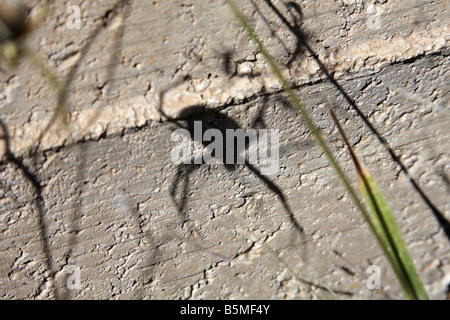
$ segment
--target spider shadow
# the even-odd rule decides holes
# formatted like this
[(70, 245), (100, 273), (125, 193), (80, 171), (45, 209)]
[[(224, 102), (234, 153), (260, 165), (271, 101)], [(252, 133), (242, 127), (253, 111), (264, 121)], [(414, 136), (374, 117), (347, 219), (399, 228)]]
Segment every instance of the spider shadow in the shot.
[[(286, 10), (290, 13), (292, 22), (273, 4), (271, 0), (264, 0), (265, 4), (270, 8), (286, 27), (295, 37), (296, 41), (296, 47), (287, 65), (288, 66), (301, 55), (307, 52), (315, 61), (326, 78), (337, 90), (344, 99), (356, 112), (363, 122), (376, 137), (388, 152), (392, 160), (398, 165), (400, 169), (408, 178), (414, 189), (419, 195), (431, 211), (442, 228), (448, 240), (450, 241), (450, 223), (441, 211), (431, 200), (425, 193), (422, 188), (410, 174), (407, 168), (391, 147), (387, 141), (364, 114), (356, 102), (338, 82), (320, 59), (318, 55), (308, 43), (308, 37), (301, 27), (303, 18), (303, 14), (299, 5), (294, 1), (290, 1), (285, 4)], [(271, 28), (269, 23), (266, 23), (272, 33), (277, 34)], [(259, 14), (265, 21), (267, 20), (258, 9)], [(284, 49), (288, 46), (283, 45)]]
[[(169, 123), (175, 124), (176, 128), (184, 130), (191, 138), (192, 142), (196, 143), (207, 149), (210, 143), (217, 142), (215, 141), (207, 142), (202, 138), (207, 130), (213, 129), (223, 137), (223, 139), (216, 150), (214, 155), (217, 163), (221, 164), (228, 172), (233, 172), (238, 169), (236, 163), (239, 163), (236, 155), (248, 153), (249, 143), (250, 142), (247, 138), (245, 145), (239, 145), (235, 143), (234, 136), (232, 141), (227, 135), (227, 130), (245, 130), (236, 121), (219, 110), (212, 110), (200, 105), (195, 105), (183, 109), (176, 119), (166, 114), (162, 108), (164, 97), (164, 92), (160, 93), (160, 106), (159, 111)], [(181, 163), (177, 167), (173, 183), (169, 192), (173, 203), (177, 209), (183, 225), (187, 220), (186, 209), (188, 202), (189, 177), (205, 163), (200, 157), (193, 156), (185, 163)], [(246, 157), (240, 160), (240, 164), (244, 165), (251, 173), (277, 197), (294, 228), (303, 238), (304, 234), (304, 229), (295, 218), (294, 214), (282, 190)], [(264, 126), (261, 113), (260, 111), (253, 123), (258, 123)], [(231, 153), (235, 161), (230, 161)], [(177, 199), (177, 194), (181, 196)], [(234, 147), (231, 151), (230, 146)], [(201, 130), (200, 135), (198, 130)]]

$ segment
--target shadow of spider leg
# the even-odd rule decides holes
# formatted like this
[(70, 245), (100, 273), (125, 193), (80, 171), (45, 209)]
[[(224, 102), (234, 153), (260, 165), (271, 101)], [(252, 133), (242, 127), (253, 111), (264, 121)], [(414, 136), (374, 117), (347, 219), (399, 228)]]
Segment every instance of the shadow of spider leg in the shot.
[(189, 219), (186, 211), (188, 202), (189, 182), (189, 178), (192, 173), (199, 168), (199, 165), (193, 164), (179, 164), (176, 171), (173, 181), (172, 185), (169, 191), (172, 201), (176, 208), (181, 219), (182, 227)]
[[(177, 120), (168, 116), (162, 111), (162, 115), (171, 123), (175, 124), (178, 128), (176, 131), (183, 136), (183, 146), (184, 150), (183, 154), (187, 156), (183, 164), (179, 164), (170, 191), (170, 195), (180, 214), (186, 219), (185, 213), (189, 195), (189, 179), (193, 172), (197, 170), (202, 165), (209, 165), (211, 155), (214, 159), (213, 162), (223, 166), (230, 172), (235, 172), (237, 169), (236, 163), (243, 165), (264, 185), (273, 193), (277, 196), (289, 218), (294, 228), (303, 236), (303, 227), (296, 221), (295, 216), (287, 201), (286, 197), (281, 189), (258, 168), (245, 158), (245, 154), (249, 154), (249, 143), (236, 143), (235, 136), (229, 135), (229, 131), (238, 132), (236, 131), (244, 132), (241, 126), (233, 119), (221, 112), (207, 109), (202, 106), (192, 106), (183, 110)], [(192, 153), (192, 147), (198, 151), (194, 156)], [(237, 156), (244, 154), (244, 158)], [(174, 151), (172, 148), (172, 156)]]

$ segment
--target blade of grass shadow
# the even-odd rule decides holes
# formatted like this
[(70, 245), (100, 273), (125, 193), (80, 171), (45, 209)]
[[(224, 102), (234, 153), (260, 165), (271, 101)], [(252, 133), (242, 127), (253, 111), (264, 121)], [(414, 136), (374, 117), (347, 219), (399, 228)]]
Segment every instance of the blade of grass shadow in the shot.
[[(256, 44), (260, 52), (264, 57), (270, 66), (273, 72), (282, 85), (284, 91), (289, 97), (292, 103), (302, 117), (311, 133), (313, 134), (340, 178), (351, 197), (358, 210), (360, 211), (368, 226), (374, 235), (398, 278), (403, 290), (403, 283), (408, 283), (408, 279), (404, 279), (404, 274), (402, 271), (402, 266), (393, 258), (392, 249), (387, 246), (387, 242), (386, 235), (381, 233), (376, 224), (372, 221), (371, 217), (366, 209), (363, 205), (354, 189), (326, 143), (320, 134), (315, 124), (310, 116), (297, 97), (291, 85), (284, 77), (271, 55), (269, 54), (248, 22), (246, 18), (231, 0), (226, 0), (234, 15), (239, 21), (250, 37)], [(426, 298), (426, 294), (422, 294), (418, 296), (413, 294), (409, 294), (413, 289), (408, 286), (408, 290), (404, 291), (405, 297), (409, 299)]]
[(269, 64), (273, 72), (277, 77), (283, 86), (283, 90), (287, 93), (293, 105), (299, 112), (311, 133), (315, 136), (330, 162), (337, 172), (358, 208), (369, 221), (369, 215), (359, 199), (342, 169), (335, 159), (326, 143), (320, 134), (312, 119), (298, 99), (292, 87), (289, 83), (283, 76), (270, 54), (266, 50), (254, 32), (252, 27), (248, 24), (247, 20), (233, 2), (228, 0), (228, 3), (237, 19), (240, 21), (244, 28), (248, 33), (251, 39), (257, 44), (258, 48)]

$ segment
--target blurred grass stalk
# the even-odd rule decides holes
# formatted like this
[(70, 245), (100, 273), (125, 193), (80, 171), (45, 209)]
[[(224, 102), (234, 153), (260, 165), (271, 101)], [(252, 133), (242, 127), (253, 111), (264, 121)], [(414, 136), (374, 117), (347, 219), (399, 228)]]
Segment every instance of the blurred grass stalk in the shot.
[(310, 116), (297, 97), (291, 85), (283, 76), (273, 58), (267, 51), (249, 23), (247, 19), (233, 1), (227, 0), (228, 5), (237, 19), (257, 46), (259, 51), (263, 55), (270, 66), (273, 72), (282, 85), (284, 91), (289, 97), (291, 102), (296, 108), (305, 122), (308, 128), (315, 137), (346, 188), (356, 206), (363, 216), (387, 258), (400, 284), (406, 299), (414, 299), (426, 300), (428, 297), (403, 239), (402, 235), (390, 210), (386, 200), (374, 179), (367, 170), (363, 168), (348, 142), (342, 129), (332, 109), (331, 113), (336, 124), (348, 147), (353, 160), (355, 164), (360, 188), (367, 203), (371, 211), (370, 215), (365, 206), (361, 202), (356, 192), (350, 183), (347, 177), (319, 132), (317, 127)]

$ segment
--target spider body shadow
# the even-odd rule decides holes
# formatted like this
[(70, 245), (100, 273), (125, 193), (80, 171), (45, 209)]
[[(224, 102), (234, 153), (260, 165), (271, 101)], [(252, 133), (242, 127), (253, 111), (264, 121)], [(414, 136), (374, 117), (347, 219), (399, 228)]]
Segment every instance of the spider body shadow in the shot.
[[(227, 141), (227, 136), (226, 132), (228, 129), (237, 130), (244, 130), (235, 120), (220, 111), (208, 109), (199, 105), (195, 105), (184, 109), (176, 119), (167, 115), (162, 108), (163, 98), (164, 92), (160, 96), (160, 106), (159, 111), (169, 123), (175, 124), (177, 128), (184, 129), (188, 131), (193, 141), (206, 148), (211, 142), (202, 140), (198, 141), (197, 136), (203, 137), (205, 132), (210, 129), (214, 129), (219, 130), (223, 138), (222, 148), (219, 161), (230, 173), (237, 170), (236, 162), (230, 164), (226, 160), (229, 145), (234, 145), (234, 157), (238, 154), (248, 154), (248, 143), (245, 143), (244, 149), (238, 147), (234, 142)], [(186, 210), (188, 199), (189, 178), (201, 165), (205, 165), (205, 162), (201, 161), (193, 155), (188, 163), (182, 163), (178, 165), (172, 186), (170, 188), (170, 194), (172, 201), (176, 207), (181, 218), (183, 224), (187, 221)], [(267, 187), (280, 201), (294, 228), (303, 236), (303, 227), (296, 220), (293, 212), (287, 201), (286, 197), (283, 192), (273, 181), (263, 174), (257, 167), (250, 163), (246, 156), (243, 165)], [(202, 123), (201, 130), (201, 136), (195, 133), (195, 123), (199, 121)], [(177, 201), (176, 197), (178, 191), (181, 196)]]

